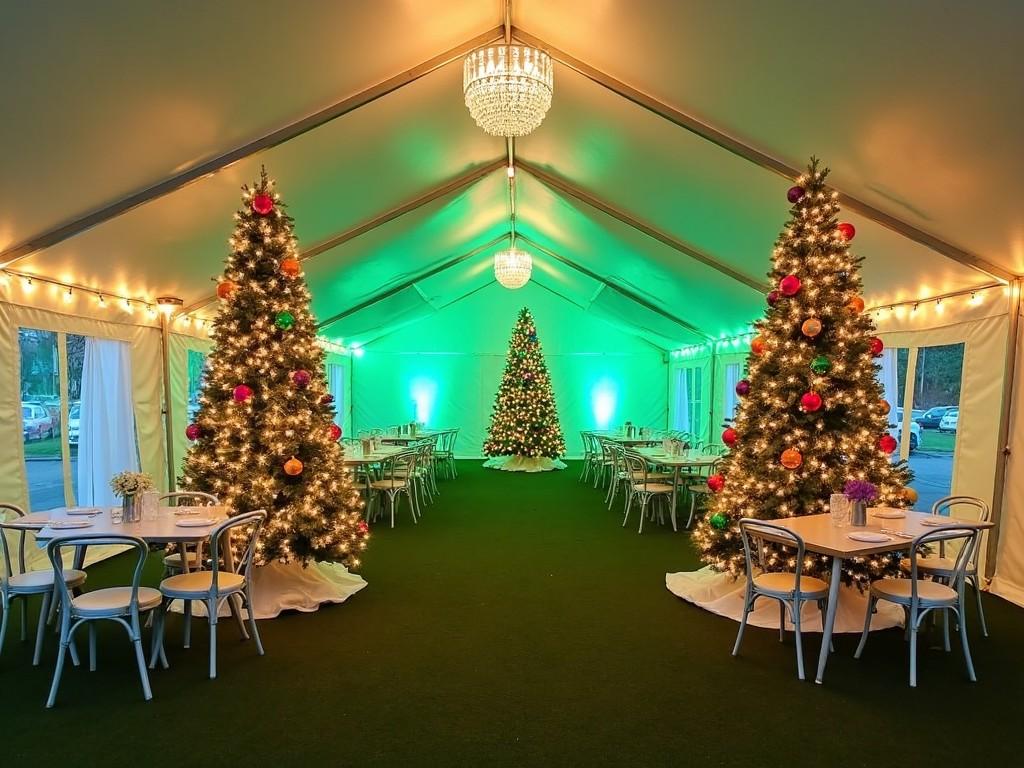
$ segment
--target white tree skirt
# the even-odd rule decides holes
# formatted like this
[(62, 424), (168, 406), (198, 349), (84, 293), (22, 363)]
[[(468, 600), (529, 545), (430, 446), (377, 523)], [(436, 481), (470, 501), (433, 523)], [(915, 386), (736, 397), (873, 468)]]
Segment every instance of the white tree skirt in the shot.
[[(706, 567), (695, 572), (666, 573), (666, 588), (675, 595), (704, 609), (739, 622), (742, 617), (744, 592), (747, 581), (743, 578), (734, 580), (726, 574), (716, 572)], [(839, 600), (833, 632), (838, 633), (862, 633), (867, 603), (866, 596), (851, 586), (841, 585), (839, 592)], [(779, 629), (779, 602), (768, 598), (759, 598), (748, 618), (748, 625)], [(878, 609), (872, 620), (871, 629), (876, 630), (904, 625), (904, 610), (893, 604), (882, 601), (877, 603)], [(801, 616), (801, 630), (807, 632), (822, 632), (821, 615), (816, 603), (808, 602), (803, 604)], [(787, 618), (786, 627), (792, 630), (792, 624)]]
[[(269, 619), (277, 617), (283, 610), (295, 610), (306, 612), (316, 611), (323, 603), (340, 603), (368, 585), (360, 575), (350, 573), (344, 565), (331, 562), (311, 562), (305, 568), (299, 563), (273, 563), (253, 568), (252, 594), (256, 619)], [(205, 616), (205, 606), (200, 602), (193, 602), (193, 613), (197, 616)], [(219, 616), (230, 616), (226, 601), (219, 610)], [(175, 612), (182, 612), (181, 603), (176, 601), (172, 607)]]
[(565, 469), (567, 465), (559, 459), (553, 459), (546, 457), (536, 457), (512, 456), (495, 457), (487, 460), (483, 465), (484, 467), (514, 472), (540, 472)]

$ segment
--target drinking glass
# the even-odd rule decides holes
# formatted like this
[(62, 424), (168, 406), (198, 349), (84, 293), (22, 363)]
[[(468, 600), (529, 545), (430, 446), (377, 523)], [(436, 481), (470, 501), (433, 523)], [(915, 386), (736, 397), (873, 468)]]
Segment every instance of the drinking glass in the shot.
[(110, 512), (111, 520), (112, 524), (121, 524), (123, 521), (123, 505), (118, 505), (110, 508)]
[(851, 503), (849, 499), (845, 494), (839, 493), (835, 493), (830, 495), (830, 509), (832, 525), (837, 528), (845, 527), (850, 522)]

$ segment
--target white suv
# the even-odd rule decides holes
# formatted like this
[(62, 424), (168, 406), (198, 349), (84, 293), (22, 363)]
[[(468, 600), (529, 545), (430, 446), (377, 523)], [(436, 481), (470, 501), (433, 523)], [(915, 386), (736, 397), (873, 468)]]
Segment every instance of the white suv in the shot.
[(957, 432), (958, 426), (959, 408), (950, 408), (943, 416), (939, 424), (938, 428), (940, 432)]
[[(890, 423), (888, 432), (900, 443), (902, 438), (903, 408), (898, 408), (895, 412), (895, 421)], [(909, 448), (911, 452), (916, 451), (921, 442), (921, 427), (917, 422), (912, 420), (910, 426)]]

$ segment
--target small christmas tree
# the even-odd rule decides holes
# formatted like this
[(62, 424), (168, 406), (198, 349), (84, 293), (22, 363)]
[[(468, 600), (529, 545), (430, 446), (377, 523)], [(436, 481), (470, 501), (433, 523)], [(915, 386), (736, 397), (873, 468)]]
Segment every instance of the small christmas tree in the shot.
[[(787, 192), (792, 214), (774, 249), (766, 314), (758, 323), (747, 365), (747, 375), (735, 388), (741, 398), (734, 424), (723, 431), (722, 440), (732, 449), (708, 484), (714, 493), (707, 514), (693, 533), (705, 563), (734, 575), (743, 574), (744, 554), (737, 524), (741, 517), (768, 519), (828, 512), (831, 493), (841, 493), (849, 480), (867, 481), (877, 486), (877, 505), (904, 506), (913, 500), (913, 492), (905, 487), (911, 476), (903, 461), (894, 465), (889, 458), (898, 445), (887, 429), (889, 408), (876, 377), (875, 359), (884, 348), (864, 307), (859, 269), (862, 259), (852, 255), (848, 247), (856, 232), (852, 224), (838, 222), (838, 194), (825, 188), (826, 169), (821, 170), (813, 157), (806, 174)], [(869, 579), (898, 572), (898, 553), (849, 561), (843, 579), (863, 585)], [(810, 556), (803, 573), (821, 576), (831, 563), (828, 557)], [(793, 568), (784, 549), (773, 555), (780, 568)]]
[(187, 456), (181, 484), (185, 489), (213, 493), (236, 514), (264, 508), (269, 515), (256, 551), (257, 563), (323, 560), (358, 565), (358, 553), (365, 548), (368, 531), (360, 513), (362, 503), (343, 464), (339, 427), (334, 422), (333, 398), (327, 391), (323, 351), (316, 339), (316, 322), (309, 309), (310, 296), (298, 258), (292, 222), (264, 170), (256, 188), (244, 187), (226, 267), (216, 289), (223, 306), (211, 330), (214, 341), (196, 420), (187, 427), (187, 436), (194, 441)]
[[(528, 308), (523, 308), (520, 312), (510, 340), (505, 370), (496, 397), (484, 450), (485, 455), (493, 457), (518, 457), (526, 459), (558, 459), (565, 451), (564, 439), (559, 422), (553, 390), (537, 334), (534, 320)], [(564, 467), (560, 462), (554, 466)]]

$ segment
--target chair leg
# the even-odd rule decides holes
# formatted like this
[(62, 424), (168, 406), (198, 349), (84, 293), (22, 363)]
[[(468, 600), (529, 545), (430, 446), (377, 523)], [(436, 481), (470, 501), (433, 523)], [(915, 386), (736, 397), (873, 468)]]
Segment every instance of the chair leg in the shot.
[(215, 600), (211, 599), (207, 601), (208, 617), (209, 615), (210, 640), (209, 669), (209, 676), (211, 680), (216, 678), (216, 635), (218, 615), (217, 617), (218, 608)]
[(52, 708), (55, 703), (64, 664), (64, 658), (68, 648), (67, 640), (62, 633), (54, 674), (48, 699), (46, 705), (47, 708)]
[(865, 621), (861, 637), (854, 655), (854, 659), (860, 659), (865, 646), (870, 628), (871, 618), (874, 611), (876, 600), (873, 596), (869, 596), (867, 606)]
[(10, 609), (10, 604), (9, 599), (5, 593), (2, 600), (2, 604), (0, 604), (0, 611), (2, 611), (2, 616), (0, 616), (0, 653), (2, 653), (3, 648), (7, 631)]
[(241, 598), (237, 593), (228, 598), (228, 602), (231, 612), (235, 619), (240, 632), (241, 638), (244, 641), (250, 639), (241, 614)]
[(801, 616), (801, 610), (802, 604), (799, 598), (795, 598), (793, 605), (793, 620), (798, 672), (798, 677), (801, 681), (805, 680), (804, 661), (802, 649)]
[(248, 617), (250, 628), (250, 633), (255, 641), (257, 651), (260, 656), (264, 655), (264, 650), (255, 619), (250, 590), (247, 582), (245, 589), (245, 602), (248, 612)]
[(690, 501), (691, 501), (689, 517), (685, 527), (686, 529), (690, 529), (693, 522), (695, 516), (696, 500), (696, 494), (690, 492)]
[(962, 615), (966, 607), (961, 595), (958, 612), (961, 639), (964, 656), (969, 678), (972, 682), (976, 682), (977, 680), (969, 647), (965, 623)]
[(748, 615), (752, 607), (752, 591), (748, 580), (744, 598), (744, 609), (739, 628), (732, 653), (733, 656), (737, 656), (744, 633), (747, 625)]
[(949, 625), (949, 610), (942, 610), (943, 618), (944, 649), (947, 653), (951, 651)]
[(89, 622), (87, 626), (88, 634), (89, 660), (89, 671), (92, 672), (96, 671), (97, 666), (96, 657), (96, 626), (95, 622)]
[(909, 681), (911, 687), (916, 687), (917, 683), (917, 651), (918, 629), (918, 619), (917, 610), (911, 609), (910, 646), (910, 668)]
[(628, 520), (629, 515), (631, 507), (635, 494), (631, 493), (628, 496), (623, 520), (622, 527), (625, 527)]
[(190, 648), (192, 621), (192, 601), (187, 599), (183, 601), (184, 638), (183, 646), (186, 650)]
[[(36, 638), (33, 659), (33, 666), (37, 666), (40, 664), (43, 642), (51, 599), (51, 592), (47, 591), (43, 596), (37, 623)], [(0, 643), (1, 648), (3, 643)]]
[(27, 599), (23, 596), (19, 602), (20, 604), (20, 639), (23, 643), (27, 638)]
[(785, 621), (786, 609), (785, 603), (781, 600), (779, 600), (779, 641), (780, 643), (784, 642)]
[(639, 534), (642, 534), (643, 526), (647, 511), (647, 505), (650, 498), (645, 494), (641, 495), (641, 500), (640, 521), (638, 531)]
[[(818, 606), (821, 616), (821, 622), (824, 630), (826, 619), (827, 601), (823, 599), (817, 601)], [(834, 643), (830, 637), (829, 647), (830, 653), (834, 651)]]
[[(982, 591), (977, 578), (971, 579), (971, 585), (975, 594), (979, 618), (983, 636), (988, 637), (989, 635), (982, 602)], [(962, 622), (965, 616), (960, 618)]]

